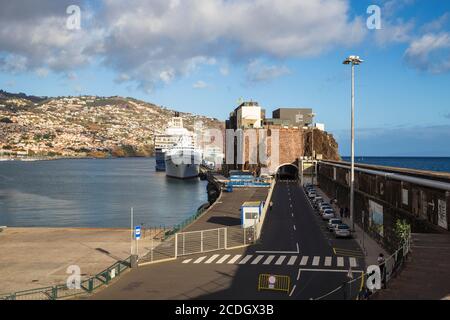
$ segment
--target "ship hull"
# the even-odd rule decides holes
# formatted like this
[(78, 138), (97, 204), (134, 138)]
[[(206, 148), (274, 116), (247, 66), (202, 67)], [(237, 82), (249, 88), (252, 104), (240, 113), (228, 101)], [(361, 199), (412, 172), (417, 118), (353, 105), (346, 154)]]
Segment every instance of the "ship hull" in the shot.
[(155, 152), (155, 158), (156, 162), (155, 169), (157, 171), (162, 172), (166, 171), (165, 158), (165, 153), (164, 151), (160, 149), (156, 149)]
[(198, 177), (200, 172), (200, 165), (195, 163), (194, 161), (181, 163), (174, 163), (170, 156), (166, 156), (165, 163), (166, 171), (166, 175), (169, 177), (181, 179), (190, 179)]

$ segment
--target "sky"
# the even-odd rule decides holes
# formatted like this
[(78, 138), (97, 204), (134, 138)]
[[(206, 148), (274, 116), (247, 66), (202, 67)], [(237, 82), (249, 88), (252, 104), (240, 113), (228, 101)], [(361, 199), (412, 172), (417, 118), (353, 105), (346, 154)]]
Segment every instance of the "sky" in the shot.
[(177, 110), (214, 117), (225, 120), (240, 99), (257, 101), (265, 108), (268, 115), (277, 107), (306, 107), (315, 109), (317, 123), (324, 123), (327, 131), (333, 134), (338, 142), (341, 156), (350, 154), (350, 67), (341, 63), (348, 55), (358, 55), (365, 61), (355, 69), (356, 154), (362, 156), (450, 156), (450, 1), (444, 0), (201, 0), (58, 0), (0, 0), (0, 89), (42, 96), (88, 95), (133, 97)]

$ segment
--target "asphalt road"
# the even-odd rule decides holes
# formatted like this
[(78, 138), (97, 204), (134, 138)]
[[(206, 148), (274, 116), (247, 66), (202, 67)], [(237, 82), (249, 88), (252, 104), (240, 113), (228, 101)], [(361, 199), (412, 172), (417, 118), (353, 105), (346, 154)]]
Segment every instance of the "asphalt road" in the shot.
[[(334, 239), (331, 233), (326, 229), (326, 225), (314, 211), (300, 186), (295, 182), (285, 182), (279, 181), (272, 196), (273, 207), (267, 214), (260, 242), (247, 248), (228, 251), (220, 251), (179, 258), (175, 261), (141, 267), (123, 276), (116, 282), (91, 297), (91, 299), (215, 299), (219, 300), (230, 299), (315, 299), (334, 290), (349, 280), (348, 273), (351, 265), (353, 278), (359, 277), (365, 265), (358, 244), (352, 239)], [(290, 280), (289, 291), (258, 290), (258, 280), (261, 274), (288, 276)], [(325, 297), (325, 299), (355, 299), (362, 282), (359, 280)]]

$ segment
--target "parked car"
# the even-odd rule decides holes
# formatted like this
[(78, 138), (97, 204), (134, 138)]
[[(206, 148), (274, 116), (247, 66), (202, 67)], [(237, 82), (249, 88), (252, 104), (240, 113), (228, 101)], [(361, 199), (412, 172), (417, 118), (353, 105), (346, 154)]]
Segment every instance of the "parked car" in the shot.
[(319, 202), (324, 200), (323, 199), (321, 196), (315, 196), (317, 197), (313, 198), (313, 200), (312, 200), (315, 205)]
[(308, 198), (311, 200), (317, 196), (315, 192), (312, 191), (308, 193)]
[(341, 224), (342, 224), (342, 220), (340, 219), (333, 218), (329, 220), (328, 223), (327, 227), (330, 232), (332, 232), (335, 228), (336, 227)]
[(336, 217), (335, 216), (334, 210), (330, 209), (327, 209), (326, 211), (325, 209), (321, 215), (323, 220), (328, 220)]
[(340, 237), (344, 238), (348, 238), (352, 237), (351, 231), (348, 225), (344, 224), (339, 224), (341, 225), (337, 225), (333, 231), (336, 238)]
[(330, 206), (332, 205), (327, 204), (323, 204), (318, 208), (319, 210), (320, 215), (321, 213), (322, 215), (323, 211), (328, 210), (332, 210), (334, 211), (332, 207)]

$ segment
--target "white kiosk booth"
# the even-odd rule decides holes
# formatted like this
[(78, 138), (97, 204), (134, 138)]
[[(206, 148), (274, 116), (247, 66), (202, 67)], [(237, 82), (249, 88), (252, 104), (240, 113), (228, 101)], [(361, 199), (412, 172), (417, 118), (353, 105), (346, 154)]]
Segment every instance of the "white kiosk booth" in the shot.
[(241, 223), (243, 228), (247, 228), (255, 226), (259, 221), (262, 211), (264, 203), (260, 201), (257, 201), (253, 202), (244, 202), (242, 206), (241, 207)]

